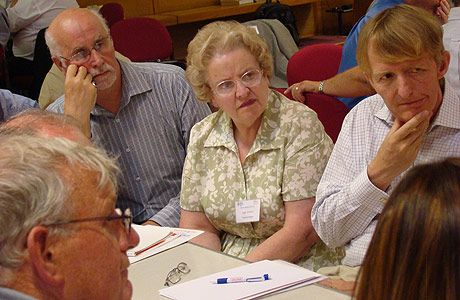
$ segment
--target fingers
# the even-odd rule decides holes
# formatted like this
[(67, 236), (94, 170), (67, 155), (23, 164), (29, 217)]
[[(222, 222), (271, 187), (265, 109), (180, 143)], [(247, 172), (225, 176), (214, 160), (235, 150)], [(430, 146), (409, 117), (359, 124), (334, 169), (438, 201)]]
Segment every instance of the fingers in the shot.
[(84, 66), (81, 66), (79, 67), (75, 65), (69, 65), (66, 72), (66, 78), (75, 78), (83, 80), (87, 79), (89, 77), (90, 82), (92, 80), (92, 76), (91, 75)]
[(448, 2), (446, 1), (448, 0), (442, 0), (436, 10), (436, 15), (440, 20), (441, 24), (444, 24), (448, 22), (448, 18), (450, 11), (450, 7)]
[(307, 91), (302, 87), (301, 83), (297, 83), (292, 85), (284, 92), (286, 96), (287, 95), (291, 94), (292, 98), (296, 101), (303, 103), (305, 103), (306, 99), (303, 93)]
[(394, 125), (391, 130), (394, 131), (394, 136), (399, 139), (404, 139), (410, 135), (418, 136), (419, 135), (423, 135), (428, 127), (430, 119), (432, 115), (432, 112), (426, 111), (422, 111), (412, 118), (407, 122), (403, 124), (398, 120), (396, 120)]

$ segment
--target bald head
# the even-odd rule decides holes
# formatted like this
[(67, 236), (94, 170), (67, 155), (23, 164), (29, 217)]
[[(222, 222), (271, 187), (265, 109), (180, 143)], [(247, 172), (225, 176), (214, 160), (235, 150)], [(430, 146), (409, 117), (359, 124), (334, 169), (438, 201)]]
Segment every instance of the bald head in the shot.
[(83, 145), (91, 145), (89, 140), (81, 130), (77, 121), (73, 118), (69, 116), (40, 110), (38, 109), (30, 109), (19, 114), (10, 119), (1, 126), (19, 131), (28, 132), (34, 135), (37, 135), (45, 137), (63, 137)]
[(70, 35), (78, 34), (81, 35), (85, 35), (87, 30), (94, 31), (100, 31), (104, 35), (109, 35), (109, 29), (104, 18), (96, 11), (84, 8), (72, 8), (64, 11), (55, 17), (46, 31), (45, 36), (46, 42), (50, 50), (52, 56), (61, 56), (62, 52), (61, 48), (66, 46)]

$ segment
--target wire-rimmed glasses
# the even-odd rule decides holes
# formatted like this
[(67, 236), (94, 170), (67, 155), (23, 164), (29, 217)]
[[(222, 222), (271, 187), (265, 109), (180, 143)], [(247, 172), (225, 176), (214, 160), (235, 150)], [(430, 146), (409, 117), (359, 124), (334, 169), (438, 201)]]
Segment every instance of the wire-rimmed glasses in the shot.
[(86, 62), (90, 59), (92, 50), (96, 50), (96, 52), (100, 53), (106, 51), (110, 46), (110, 42), (113, 38), (109, 35), (107, 36), (99, 39), (95, 42), (93, 47), (90, 49), (82, 48), (78, 50), (75, 54), (68, 58), (61, 56), (58, 57), (62, 58), (71, 63), (77, 63), (82, 64)]
[(218, 95), (222, 97), (228, 97), (235, 94), (236, 89), (237, 85), (237, 81), (240, 81), (245, 87), (250, 88), (259, 85), (261, 82), (263, 72), (259, 70), (251, 70), (246, 72), (242, 75), (240, 79), (236, 80), (225, 80), (220, 82), (216, 86), (212, 91)]
[(177, 266), (168, 273), (164, 284), (165, 286), (169, 286), (173, 285), (177, 283), (181, 280), (181, 276), (190, 273), (191, 270), (185, 262), (180, 262)]
[(133, 219), (131, 211), (129, 208), (125, 209), (122, 213), (121, 209), (117, 208), (116, 207), (115, 211), (117, 214), (117, 216), (109, 216), (89, 218), (75, 219), (73, 220), (61, 221), (50, 224), (46, 224), (43, 226), (55, 226), (81, 222), (104, 221), (108, 221), (117, 220), (121, 219), (122, 221), (123, 226), (128, 237), (130, 235), (131, 231), (132, 219)]

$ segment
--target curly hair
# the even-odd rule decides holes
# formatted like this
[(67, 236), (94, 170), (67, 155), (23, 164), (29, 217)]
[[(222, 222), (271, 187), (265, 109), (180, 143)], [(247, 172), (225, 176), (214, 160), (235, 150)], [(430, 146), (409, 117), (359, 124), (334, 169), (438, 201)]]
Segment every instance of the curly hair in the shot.
[(211, 89), (208, 82), (207, 72), (207, 68), (210, 62), (217, 53), (225, 53), (240, 48), (246, 48), (253, 54), (259, 64), (262, 71), (269, 79), (273, 74), (273, 59), (271, 53), (263, 39), (258, 35), (254, 29), (245, 26), (235, 21), (216, 21), (205, 26), (198, 32), (188, 46), (186, 77), (192, 86), (198, 100), (202, 102), (211, 102)]

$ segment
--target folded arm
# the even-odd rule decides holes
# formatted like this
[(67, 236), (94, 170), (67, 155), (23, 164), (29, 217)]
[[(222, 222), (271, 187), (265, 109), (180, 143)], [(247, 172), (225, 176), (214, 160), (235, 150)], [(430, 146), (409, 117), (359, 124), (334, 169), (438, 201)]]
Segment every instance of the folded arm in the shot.
[(303, 256), (314, 242), (318, 241), (319, 239), (312, 225), (310, 215), (315, 198), (309, 198), (295, 201), (284, 202), (285, 210), (285, 222), (283, 227), (248, 254), (244, 259), (253, 262), (265, 259), (280, 259), (292, 262), (295, 262)]
[(193, 211), (181, 210), (180, 228), (194, 229), (197, 230), (202, 230), (205, 232), (190, 241), (203, 246), (217, 251), (221, 251), (220, 231), (214, 227), (206, 216), (204, 212), (197, 211)]

